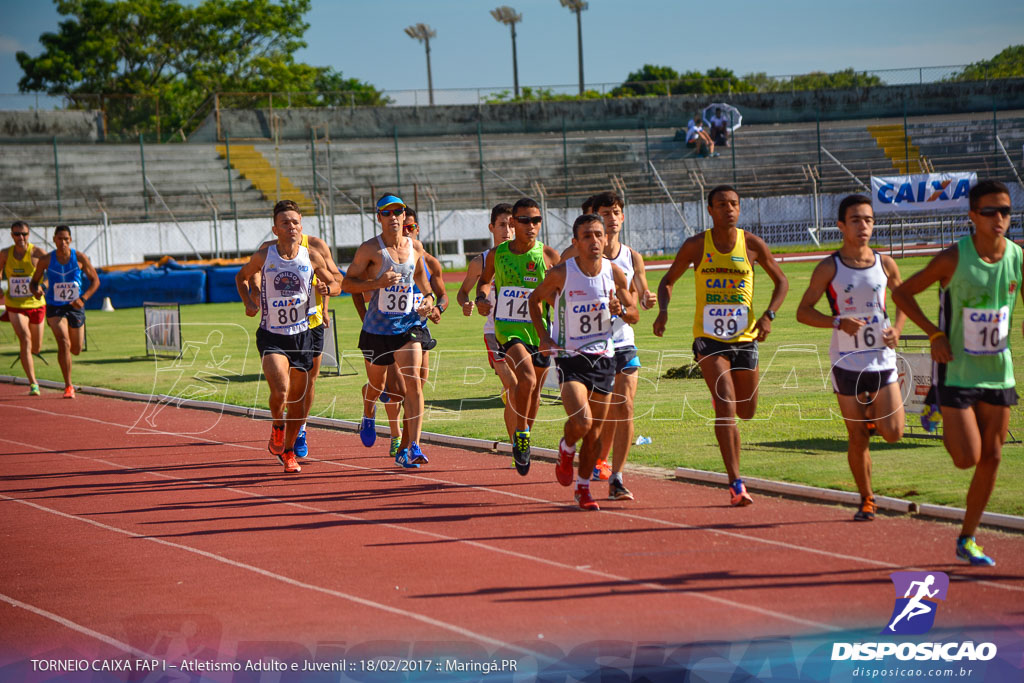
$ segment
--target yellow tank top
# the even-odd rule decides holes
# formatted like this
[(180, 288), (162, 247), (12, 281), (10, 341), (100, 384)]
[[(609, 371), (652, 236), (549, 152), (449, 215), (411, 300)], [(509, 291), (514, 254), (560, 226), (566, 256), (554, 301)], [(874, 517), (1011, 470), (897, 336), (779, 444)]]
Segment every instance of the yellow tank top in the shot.
[(41, 297), (37, 298), (31, 295), (30, 282), (35, 270), (32, 260), (32, 254), (35, 247), (29, 243), (22, 259), (15, 258), (15, 246), (8, 247), (7, 258), (4, 270), (4, 278), (8, 280), (8, 287), (5, 295), (6, 305), (15, 308), (36, 308), (45, 306), (45, 299)]
[[(317, 279), (314, 273), (312, 280), (312, 286), (315, 292), (316, 308), (316, 313), (309, 317), (309, 328), (312, 329), (320, 326), (323, 322), (325, 314), (323, 297), (316, 289)], [(308, 236), (304, 234), (301, 241), (301, 245), (309, 250), (309, 243)]]
[(710, 230), (705, 231), (702, 261), (696, 266), (696, 302), (693, 331), (695, 337), (703, 337), (726, 342), (747, 342), (756, 339), (754, 328), (756, 319), (751, 313), (754, 279), (752, 265), (747, 254), (744, 231), (737, 229), (735, 245), (729, 253), (719, 253), (715, 247)]

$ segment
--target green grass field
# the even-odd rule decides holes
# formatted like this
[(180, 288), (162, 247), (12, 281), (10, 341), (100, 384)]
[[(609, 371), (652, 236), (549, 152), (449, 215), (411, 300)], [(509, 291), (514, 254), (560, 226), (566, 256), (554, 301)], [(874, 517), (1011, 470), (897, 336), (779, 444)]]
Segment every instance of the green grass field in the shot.
[[(829, 331), (808, 328), (795, 321), (795, 310), (815, 264), (793, 263), (783, 266), (790, 280), (790, 293), (761, 352), (762, 379), (757, 419), (740, 426), (744, 445), (741, 469), (747, 475), (855, 491), (846, 460), (846, 435), (827, 377)], [(245, 317), (242, 304), (211, 304), (182, 307), (184, 361), (146, 359), (141, 309), (88, 313), (89, 349), (75, 361), (75, 383), (141, 392), (164, 393), (266, 408), (267, 389), (261, 377), (254, 336), (257, 320)], [(643, 312), (636, 330), (643, 368), (636, 404), (636, 434), (651, 437), (652, 444), (632, 448), (632, 463), (671, 468), (680, 465), (715, 471), (724, 471), (712, 428), (710, 398), (702, 379), (663, 379), (665, 371), (691, 361), (693, 278), (688, 272), (675, 289), (667, 335), (660, 340), (651, 333), (654, 311)], [(480, 316), (465, 318), (454, 304), (432, 331), (440, 343), (431, 356), (431, 378), (425, 390), (427, 407), (424, 430), (497, 440), (504, 439), (497, 379), (489, 369), (483, 349)], [(878, 494), (962, 507), (971, 473), (955, 469), (939, 441), (907, 438), (895, 445), (873, 440), (874, 486)], [(331, 300), (337, 317), (338, 344), (343, 353), (342, 376), (323, 375), (318, 383), (313, 414), (353, 420), (360, 416), (359, 390), (364, 381), (363, 361), (356, 347), (359, 325), (349, 297)], [(1006, 445), (999, 480), (988, 510), (1024, 515), (1024, 445)], [(549, 401), (542, 406), (534, 432), (533, 444), (555, 448), (565, 416), (561, 406)], [(61, 380), (49, 330), (43, 347), (50, 366), (36, 362), (40, 378)], [(17, 356), (12, 330), (4, 324), (0, 336), (3, 360), (7, 367)], [(1024, 379), (1024, 342), (1019, 335), (1019, 315), (1012, 325), (1018, 379)], [(770, 280), (758, 271), (755, 310), (764, 308), (770, 295)], [(924, 257), (898, 261), (905, 278), (923, 266)], [(1011, 432), (1024, 438), (1022, 410), (1012, 410)], [(935, 293), (926, 293), (924, 308), (933, 313), (938, 308)], [(661, 272), (650, 275), (651, 286), (656, 288)], [(21, 374), (17, 365), (4, 373)], [(458, 283), (449, 284), (452, 300)], [(907, 334), (920, 332), (908, 325)]]

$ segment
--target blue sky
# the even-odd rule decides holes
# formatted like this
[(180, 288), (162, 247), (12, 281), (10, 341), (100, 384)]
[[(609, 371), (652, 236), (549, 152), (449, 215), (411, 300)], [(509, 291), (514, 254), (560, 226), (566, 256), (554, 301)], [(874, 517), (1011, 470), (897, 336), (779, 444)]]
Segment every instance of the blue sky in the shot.
[[(1024, 1), (994, 0), (982, 3), (865, 0), (852, 6), (830, 0), (735, 0), (730, 3), (700, 3), (666, 0), (592, 0), (583, 17), (585, 79), (589, 83), (617, 83), (646, 63), (671, 66), (679, 71), (724, 66), (740, 74), (758, 71), (779, 75), (853, 67), (859, 70), (963, 64), (990, 57), (1011, 44), (1024, 42)], [(387, 90), (426, 88), (424, 47), (404, 34), (403, 27), (422, 21), (437, 30), (431, 55), (435, 89), (512, 87), (510, 31), (491, 17), (488, 10), (507, 2), (524, 16), (517, 28), (520, 84), (525, 85), (576, 84), (577, 75), (575, 16), (555, 0), (392, 0), (313, 0), (306, 48), (298, 57), (311, 64), (329, 66)], [(0, 94), (15, 93), (21, 73), (13, 54), (19, 49), (39, 54), (38, 35), (56, 30), (59, 17), (48, 0), (0, 0)], [(723, 7), (716, 18), (696, 7)], [(11, 98), (0, 98), (1, 106)]]

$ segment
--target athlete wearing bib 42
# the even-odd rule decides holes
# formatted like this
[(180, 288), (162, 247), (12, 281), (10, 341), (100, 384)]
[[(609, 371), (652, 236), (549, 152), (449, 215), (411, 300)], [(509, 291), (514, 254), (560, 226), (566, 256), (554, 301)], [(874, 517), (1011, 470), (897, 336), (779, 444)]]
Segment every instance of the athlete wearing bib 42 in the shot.
[[(635, 323), (638, 314), (629, 283), (621, 269), (604, 257), (605, 237), (603, 220), (597, 215), (586, 214), (576, 219), (573, 226), (573, 243), (578, 255), (553, 268), (528, 299), (531, 321), (539, 339), (539, 349), (546, 354), (557, 354), (556, 362), (560, 380), (562, 401), (568, 417), (559, 446), (559, 458), (556, 468), (556, 480), (563, 486), (571, 486), (576, 442), (582, 438), (575, 499), (581, 510), (598, 510), (599, 506), (590, 494), (589, 482), (600, 449), (599, 440), (616, 374), (612, 318), (617, 315)], [(550, 334), (541, 308), (544, 303), (554, 307)]]
[[(314, 274), (329, 288), (335, 281), (322, 256), (302, 245), (301, 215), (296, 202), (283, 199), (274, 206), (273, 232), (278, 237), (276, 243), (260, 248), (236, 275), (236, 285), (248, 316), (262, 315), (256, 337), (257, 347), (261, 355), (263, 372), (270, 387), (269, 406), (273, 421), (268, 450), (283, 464), (285, 473), (300, 473), (294, 449), (296, 438), (307, 417), (306, 396), (311, 383), (307, 374), (313, 366), (313, 343), (309, 325), (309, 317), (315, 306), (313, 284)], [(258, 304), (253, 300), (249, 282), (260, 272), (260, 300)]]
[[(739, 475), (740, 439), (736, 418), (751, 419), (756, 411), (758, 379), (758, 357), (757, 342), (765, 339), (771, 330), (772, 322), (788, 291), (788, 282), (763, 239), (736, 228), (740, 212), (740, 202), (737, 192), (730, 186), (717, 186), (708, 195), (708, 209), (714, 228), (686, 239), (659, 285), (658, 296), (660, 312), (653, 326), (654, 335), (661, 337), (665, 332), (673, 284), (692, 266), (696, 272), (696, 305), (694, 317), (694, 353), (712, 397), (715, 414), (715, 433), (730, 481), (731, 504), (737, 507), (753, 503)], [(767, 310), (757, 319), (752, 311), (754, 278), (753, 263), (758, 263), (773, 281), (774, 288)]]
[[(891, 257), (878, 254), (869, 247), (874, 224), (874, 217), (870, 198), (863, 195), (850, 195), (839, 204), (838, 226), (843, 236), (843, 244), (838, 251), (822, 260), (817, 266), (797, 311), (797, 319), (806, 325), (833, 330), (830, 348), (833, 385), (848, 434), (848, 461), (861, 497), (860, 507), (853, 517), (857, 521), (873, 521), (877, 509), (871, 486), (870, 434), (873, 429), (891, 444), (902, 437), (905, 417), (902, 398), (897, 383), (895, 348), (906, 317), (902, 311), (897, 313), (894, 324), (890, 324), (885, 304), (886, 288), (894, 289), (901, 284), (899, 270)], [(827, 297), (832, 314), (821, 313), (814, 308), (824, 293)]]
[(540, 393), (549, 359), (538, 351), (539, 337), (530, 319), (528, 298), (544, 279), (546, 272), (560, 260), (557, 251), (536, 240), (542, 221), (539, 205), (532, 199), (522, 198), (512, 207), (516, 237), (489, 252), (477, 287), (476, 304), (479, 312), (485, 316), (491, 314), (492, 306), (487, 299), (493, 281), (496, 293), (494, 306), (495, 335), (516, 377), (516, 384), (509, 395), (505, 410), (505, 422), (514, 425), (512, 445), (514, 463), (519, 474), (525, 476), (530, 468), (530, 430), (539, 408)]
[[(58, 346), (58, 358), (65, 384), (64, 398), (75, 398), (75, 389), (71, 379), (72, 356), (77, 356), (82, 350), (85, 319), (84, 306), (99, 287), (99, 278), (89, 259), (83, 254), (71, 248), (71, 232), (69, 226), (60, 225), (55, 228), (53, 239), (56, 249), (39, 260), (30, 284), (31, 291), (36, 295), (41, 294), (40, 283), (45, 276), (47, 283), (45, 296), (47, 322), (53, 333)], [(89, 288), (84, 287), (83, 274), (89, 279)]]
[(6, 307), (6, 311), (1, 319), (10, 321), (19, 343), (21, 364), (29, 381), (29, 395), (40, 395), (40, 390), (36, 381), (33, 356), (40, 354), (43, 332), (42, 326), (45, 315), (45, 299), (32, 293), (30, 284), (37, 262), (45, 256), (45, 251), (29, 243), (29, 225), (23, 221), (15, 221), (11, 226), (11, 234), (14, 245), (0, 252), (0, 271), (8, 285), (2, 301)]
[[(969, 191), (969, 216), (975, 231), (934, 257), (925, 269), (911, 277), (893, 293), (894, 302), (929, 336), (933, 363), (932, 389), (926, 402), (939, 404), (942, 416), (944, 445), (959, 469), (975, 468), (966, 499), (966, 511), (956, 547), (956, 557), (978, 567), (995, 565), (973, 538), (994, 486), (1008, 427), (1010, 409), (1018, 400), (1009, 345), (1009, 322), (1024, 279), (1024, 254), (1019, 246), (1006, 238), (1012, 207), (1008, 187), (996, 181), (981, 181)], [(931, 323), (914, 298), (937, 281), (941, 287), (938, 325)]]

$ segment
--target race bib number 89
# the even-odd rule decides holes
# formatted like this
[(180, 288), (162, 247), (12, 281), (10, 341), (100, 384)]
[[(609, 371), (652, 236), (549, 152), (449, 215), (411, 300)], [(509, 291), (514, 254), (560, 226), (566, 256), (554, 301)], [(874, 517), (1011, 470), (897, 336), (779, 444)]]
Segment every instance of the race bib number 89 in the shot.
[(31, 296), (30, 283), (32, 277), (11, 277), (9, 280), (10, 290), (11, 297), (20, 298)]
[(706, 305), (703, 314), (703, 327), (704, 333), (719, 339), (732, 339), (747, 329), (749, 317), (749, 310), (747, 306), (736, 306)]
[(383, 288), (378, 297), (378, 310), (385, 315), (394, 316), (406, 315), (413, 311), (415, 298), (412, 285), (400, 283)]
[(528, 298), (533, 290), (520, 287), (502, 287), (499, 291), (495, 316), (497, 320), (508, 322), (518, 322), (527, 323), (531, 322), (528, 306)]
[(962, 313), (963, 317), (963, 333), (964, 349), (967, 353), (975, 355), (991, 355), (1000, 353), (1006, 349), (1009, 332), (1009, 309), (1006, 305), (998, 309), (964, 308)]

